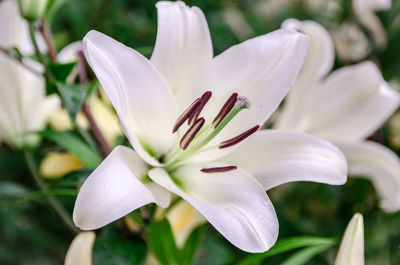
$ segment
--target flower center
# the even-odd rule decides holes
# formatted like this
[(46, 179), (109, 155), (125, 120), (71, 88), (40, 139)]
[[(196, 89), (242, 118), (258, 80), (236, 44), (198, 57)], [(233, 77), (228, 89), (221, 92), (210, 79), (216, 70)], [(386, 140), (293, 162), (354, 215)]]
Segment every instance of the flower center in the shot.
[[(250, 103), (246, 97), (233, 93), (227, 100), (211, 123), (206, 124), (205, 118), (200, 116), (203, 109), (212, 96), (212, 92), (208, 91), (198, 98), (182, 113), (174, 124), (172, 133), (179, 133), (186, 126), (186, 131), (180, 138), (176, 146), (167, 154), (163, 156), (162, 160), (168, 168), (176, 168), (183, 161), (192, 155), (218, 148), (226, 148), (237, 144), (245, 139), (258, 130), (260, 126), (257, 125), (232, 138), (213, 146), (207, 146), (237, 114), (241, 111), (250, 107)], [(236, 169), (236, 166), (221, 167), (205, 168), (200, 171), (207, 173), (224, 172)], [(183, 127), (186, 121), (188, 125)]]

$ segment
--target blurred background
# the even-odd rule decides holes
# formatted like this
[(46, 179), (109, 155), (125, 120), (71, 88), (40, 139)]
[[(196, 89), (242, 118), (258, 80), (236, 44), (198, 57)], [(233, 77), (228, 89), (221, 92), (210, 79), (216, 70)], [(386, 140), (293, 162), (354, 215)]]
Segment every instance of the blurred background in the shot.
[[(395, 88), (400, 89), (400, 0), (393, 0), (391, 9), (376, 12), (384, 30), (383, 37), (375, 34), (361, 24), (350, 0), (192, 0), (185, 3), (200, 7), (206, 15), (213, 41), (215, 56), (235, 44), (255, 36), (264, 34), (279, 28), (285, 18), (312, 19), (324, 25), (330, 32), (335, 42), (336, 52), (335, 69), (368, 59), (379, 65), (385, 79)], [(358, 211), (364, 215), (366, 265), (400, 265), (400, 214), (386, 214), (378, 206), (378, 199), (370, 182), (363, 179), (350, 178), (346, 184), (338, 187), (313, 183), (301, 183), (287, 184), (268, 192), (275, 206), (280, 224), (280, 238), (293, 236), (310, 235), (340, 238), (353, 214)], [(62, 226), (57, 218), (47, 207), (43, 197), (32, 194), (35, 189), (21, 154), (12, 150), (5, 145), (0, 145), (0, 264), (46, 265), (63, 263), (64, 257), (73, 235)], [(58, 0), (66, 2), (49, 21), (57, 49), (61, 49), (69, 43), (82, 39), (89, 30), (96, 29), (139, 51), (149, 58), (155, 41), (157, 25), (155, 0)], [(99, 233), (93, 251), (93, 264), (141, 264), (146, 253), (146, 246), (138, 236), (123, 229), (124, 224), (120, 221), (109, 225)], [(206, 235), (202, 241), (197, 264), (235, 264), (247, 254), (230, 245), (219, 233), (215, 232), (211, 226), (207, 226)], [(400, 155), (400, 111), (370, 138), (387, 146)], [(338, 248), (334, 248), (312, 260), (309, 264), (332, 264)], [(78, 171), (63, 178), (65, 182), (77, 183), (88, 175), (89, 171)], [(293, 252), (268, 258), (263, 264), (278, 264)], [(63, 196), (60, 200), (72, 211), (74, 196)], [(44, 156), (46, 151), (43, 147), (37, 157)]]

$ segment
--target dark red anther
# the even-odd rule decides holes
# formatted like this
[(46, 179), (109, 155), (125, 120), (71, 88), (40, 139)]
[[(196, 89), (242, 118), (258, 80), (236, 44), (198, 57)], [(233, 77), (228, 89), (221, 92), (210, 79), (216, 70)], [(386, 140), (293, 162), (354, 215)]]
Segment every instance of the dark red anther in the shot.
[(260, 126), (258, 125), (255, 126), (248, 130), (235, 137), (225, 141), (220, 144), (219, 148), (226, 148), (234, 145), (242, 141), (254, 133), (258, 130)]
[(200, 105), (201, 104), (201, 100), (202, 99), (198, 98), (180, 115), (175, 124), (173, 128), (173, 133), (175, 133), (181, 126), (196, 110)]
[(184, 150), (187, 148), (194, 138), (199, 131), (203, 126), (205, 122), (205, 119), (203, 118), (198, 118), (194, 123), (188, 130), (182, 138), (180, 142), (180, 147)]
[(217, 115), (213, 121), (214, 127), (215, 128), (217, 127), (228, 114), (232, 109), (237, 101), (238, 95), (237, 93), (233, 93), (226, 102), (223, 106), (220, 111)]
[(217, 173), (226, 172), (234, 170), (238, 169), (237, 168), (237, 166), (227, 166), (223, 167), (217, 167), (205, 168), (201, 169), (201, 172), (206, 173)]
[(188, 125), (191, 125), (193, 121), (197, 120), (197, 119), (199, 116), (204, 107), (211, 97), (212, 96), (212, 92), (210, 91), (208, 91), (204, 93), (200, 99), (201, 101), (200, 105), (197, 108), (191, 115), (188, 120)]

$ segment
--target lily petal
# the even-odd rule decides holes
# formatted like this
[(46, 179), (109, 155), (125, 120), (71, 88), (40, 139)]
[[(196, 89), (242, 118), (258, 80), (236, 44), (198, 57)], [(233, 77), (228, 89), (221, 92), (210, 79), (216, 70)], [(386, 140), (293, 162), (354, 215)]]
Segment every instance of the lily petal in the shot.
[[(187, 100), (182, 106), (188, 106), (193, 100), (193, 96), (199, 94), (206, 90), (210, 90), (214, 93), (201, 114), (211, 123), (232, 92), (236, 92), (248, 98), (251, 104), (250, 108), (243, 111), (237, 116), (208, 144), (212, 146), (234, 137), (256, 125), (262, 125), (269, 117), (272, 112), (277, 108), (295, 79), (299, 71), (305, 55), (308, 43), (308, 38), (302, 34), (290, 29), (282, 29), (259, 37), (254, 38), (232, 47), (213, 59), (211, 63), (190, 83), (191, 89), (182, 89), (178, 95), (182, 101)], [(222, 156), (229, 148), (216, 151), (205, 152), (202, 158), (211, 159)]]
[(66, 256), (64, 265), (92, 265), (92, 250), (95, 239), (95, 232), (81, 232), (74, 238), (69, 247)]
[(364, 254), (364, 237), (363, 218), (361, 214), (358, 213), (353, 216), (347, 227), (340, 246), (339, 251), (336, 258), (335, 265), (365, 265)]
[(380, 205), (386, 212), (394, 212), (400, 210), (400, 158), (393, 152), (384, 146), (374, 142), (368, 141), (361, 143), (348, 143), (344, 144), (338, 143), (337, 144), (347, 158), (349, 165), (349, 175), (354, 176), (365, 177), (371, 180), (381, 200)]
[(380, 127), (385, 120), (396, 110), (400, 103), (400, 94), (394, 90), (384, 81), (380, 72), (374, 63), (368, 61), (359, 64), (342, 68), (332, 73), (313, 94), (313, 99), (309, 101), (309, 108), (307, 117), (309, 125), (306, 131), (317, 136), (334, 141), (343, 141), (350, 142), (359, 141), (367, 137)]
[(288, 129), (295, 124), (300, 121), (304, 111), (304, 107), (308, 105), (306, 101), (308, 99), (306, 95), (310, 95), (318, 87), (312, 86), (314, 84), (331, 71), (334, 62), (335, 54), (332, 38), (327, 30), (319, 24), (313, 21), (301, 21), (294, 19), (287, 19), (282, 23), (282, 28), (288, 28), (295, 29), (307, 35), (310, 40), (305, 59), (303, 65), (294, 85), (291, 89), (286, 98), (286, 104), (277, 122), (277, 127), (283, 129)]
[(235, 246), (247, 252), (263, 252), (267, 250), (275, 243), (278, 233), (278, 221), (273, 207), (268, 197), (261, 186), (246, 172), (239, 170), (235, 170), (230, 172), (209, 174), (201, 172), (199, 166), (184, 166), (180, 168), (170, 176), (163, 168), (155, 168), (149, 171), (150, 178), (158, 184), (180, 196), (196, 208), (217, 230)]
[(132, 145), (141, 157), (150, 164), (155, 165), (160, 165), (154, 157), (162, 154), (169, 150), (175, 142), (175, 135), (172, 134), (172, 127), (176, 118), (174, 109), (173, 96), (167, 84), (154, 66), (144, 57), (132, 49), (101, 33), (94, 31), (90, 31), (85, 37), (83, 41), (84, 51), (89, 63), (99, 80), (117, 112), (124, 130)]
[(246, 170), (259, 181), (266, 191), (281, 184), (296, 181), (309, 181), (325, 183), (333, 185), (340, 185), (346, 183), (347, 167), (346, 160), (338, 148), (326, 141), (310, 135), (293, 131), (271, 130), (263, 130), (258, 132), (250, 138), (242, 145), (229, 155), (221, 159), (224, 163), (236, 165), (240, 168)]
[(170, 199), (169, 193), (160, 187), (157, 190), (158, 193), (153, 193), (154, 187), (149, 187), (141, 182), (141, 179), (146, 176), (148, 168), (147, 164), (130, 148), (122, 146), (117, 146), (96, 170), (90, 175), (81, 188), (76, 200), (73, 215), (73, 220), (78, 227), (84, 230), (89, 230), (96, 229), (122, 217), (134, 210), (144, 205), (151, 203), (156, 203), (162, 207), (168, 206)]
[(178, 91), (182, 84), (199, 69), (205, 66), (213, 58), (213, 51), (211, 39), (206, 19), (202, 11), (196, 7), (188, 7), (182, 1), (172, 2), (161, 1), (156, 4), (158, 15), (158, 27), (157, 38), (153, 53), (150, 60), (157, 68), (167, 81), (174, 92)]

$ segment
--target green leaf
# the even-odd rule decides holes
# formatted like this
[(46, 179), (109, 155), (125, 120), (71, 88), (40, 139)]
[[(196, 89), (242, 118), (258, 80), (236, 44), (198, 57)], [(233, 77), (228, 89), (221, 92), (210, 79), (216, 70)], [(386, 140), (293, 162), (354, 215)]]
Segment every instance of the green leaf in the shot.
[(57, 89), (59, 92), (64, 106), (72, 120), (74, 121), (76, 116), (79, 112), (85, 99), (87, 91), (86, 86), (77, 84), (72, 85), (68, 85), (57, 81), (56, 85)]
[(156, 222), (152, 224), (150, 228), (149, 239), (149, 245), (157, 259), (164, 265), (169, 265), (180, 264), (179, 261), (178, 249), (177, 249), (174, 237), (169, 223), (167, 219), (163, 219), (162, 221)]
[(184, 262), (181, 264), (189, 265), (194, 264), (197, 253), (204, 234), (206, 226), (205, 225), (201, 225), (192, 231), (185, 243), (183, 248), (181, 251), (181, 260)]
[(51, 63), (49, 64), (49, 68), (55, 79), (59, 82), (66, 82), (67, 79), (76, 65), (76, 62), (72, 62), (72, 63), (61, 64), (57, 63)]
[(121, 233), (104, 233), (97, 238), (94, 245), (93, 250), (93, 264), (100, 265), (136, 265), (143, 264), (147, 253), (147, 249), (145, 243), (138, 239), (126, 236)]
[(78, 158), (86, 168), (93, 169), (97, 167), (101, 163), (103, 159), (101, 155), (84, 142), (81, 138), (72, 132), (69, 131), (65, 132), (57, 132), (48, 130), (41, 133), (43, 137), (57, 144), (66, 150), (70, 152)]
[(303, 236), (301, 237), (295, 237), (283, 239), (278, 241), (271, 249), (266, 252), (262, 253), (252, 254), (239, 263), (239, 265), (249, 265), (268, 257), (275, 255), (292, 250), (297, 248), (311, 246), (333, 246), (336, 242), (334, 239), (330, 238), (313, 237), (307, 236)]
[(305, 264), (313, 258), (319, 254), (325, 251), (330, 248), (334, 244), (327, 244), (325, 245), (313, 246), (306, 248), (303, 249), (297, 252), (284, 261), (281, 265), (301, 265)]

